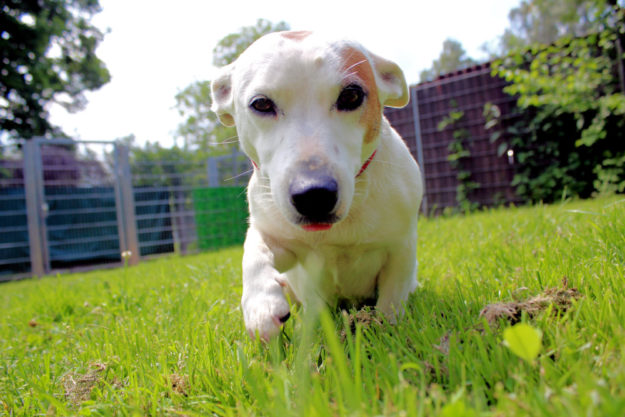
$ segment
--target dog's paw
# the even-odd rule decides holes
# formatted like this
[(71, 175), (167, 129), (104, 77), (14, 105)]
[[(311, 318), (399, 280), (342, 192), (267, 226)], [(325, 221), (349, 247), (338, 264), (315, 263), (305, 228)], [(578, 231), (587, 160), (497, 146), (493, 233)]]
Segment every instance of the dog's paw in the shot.
[(272, 294), (259, 294), (250, 297), (244, 298), (242, 304), (246, 329), (251, 338), (255, 338), (257, 333), (263, 341), (267, 341), (279, 333), (282, 326), (290, 317), (290, 311), (288, 303), (282, 294), (278, 295)]

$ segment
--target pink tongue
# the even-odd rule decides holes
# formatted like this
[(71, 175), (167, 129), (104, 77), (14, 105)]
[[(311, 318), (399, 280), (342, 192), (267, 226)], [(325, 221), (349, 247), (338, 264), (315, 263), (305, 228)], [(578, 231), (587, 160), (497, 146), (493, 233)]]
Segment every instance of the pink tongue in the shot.
[(332, 224), (324, 223), (316, 223), (318, 224), (313, 224), (303, 225), (302, 228), (307, 231), (322, 231), (330, 229), (333, 225)]

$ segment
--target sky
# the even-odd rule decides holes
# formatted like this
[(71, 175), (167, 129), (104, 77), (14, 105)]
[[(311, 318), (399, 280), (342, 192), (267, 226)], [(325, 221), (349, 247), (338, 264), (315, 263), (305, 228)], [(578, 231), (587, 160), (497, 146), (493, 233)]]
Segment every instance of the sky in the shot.
[(153, 0), (99, 0), (102, 10), (91, 22), (107, 33), (96, 53), (111, 72), (112, 80), (100, 89), (86, 94), (88, 102), (86, 109), (71, 115), (59, 106), (50, 107), (50, 121), (78, 140), (113, 140), (133, 134), (137, 144), (142, 145), (149, 141), (168, 147), (175, 143), (174, 132), (183, 119), (175, 108), (175, 95), (193, 82), (210, 80), (216, 69), (212, 65), (212, 50), (220, 39), (244, 26), (253, 25), (259, 17), (275, 22), (284, 21), (294, 30), (313, 30), (337, 37), (356, 40), (374, 53), (397, 63), (403, 70), (409, 84), (417, 84), (420, 71), (431, 66), (432, 61), (438, 57), (445, 39), (452, 38), (461, 42), (470, 57), (477, 59), (486, 57), (480, 46), (495, 41), (509, 25), (508, 11), (519, 4), (519, 0), (415, 0), (411, 1), (389, 0), (310, 0), (306, 2), (294, 0), (263, 1), (237, 0), (179, 0), (175, 1)]

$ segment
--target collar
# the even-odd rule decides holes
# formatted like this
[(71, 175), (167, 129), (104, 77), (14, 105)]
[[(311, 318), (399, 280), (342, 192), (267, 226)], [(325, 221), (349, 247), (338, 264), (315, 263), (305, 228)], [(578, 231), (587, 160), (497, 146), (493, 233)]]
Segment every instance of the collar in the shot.
[(366, 161), (365, 161), (360, 170), (356, 176), (356, 178), (363, 174), (363, 173), (368, 167), (377, 152), (377, 148)]
[[(377, 148), (371, 155), (364, 163), (356, 176), (356, 178), (363, 174), (366, 169), (367, 169), (374, 157), (377, 152)], [(254, 168), (258, 169), (258, 165), (255, 161), (250, 159), (251, 163), (253, 164)]]

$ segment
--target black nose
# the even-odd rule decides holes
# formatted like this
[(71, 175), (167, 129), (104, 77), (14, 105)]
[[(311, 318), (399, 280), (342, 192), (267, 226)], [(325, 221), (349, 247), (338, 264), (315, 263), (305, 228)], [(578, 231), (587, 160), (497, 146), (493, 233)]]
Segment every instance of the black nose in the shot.
[(290, 183), (289, 190), (291, 198), (291, 202), (299, 214), (301, 214), (307, 221), (314, 222), (330, 222), (333, 216), (332, 213), (336, 205), (338, 198), (338, 186), (336, 180), (332, 177), (326, 174), (320, 174), (312, 172), (295, 177)]

